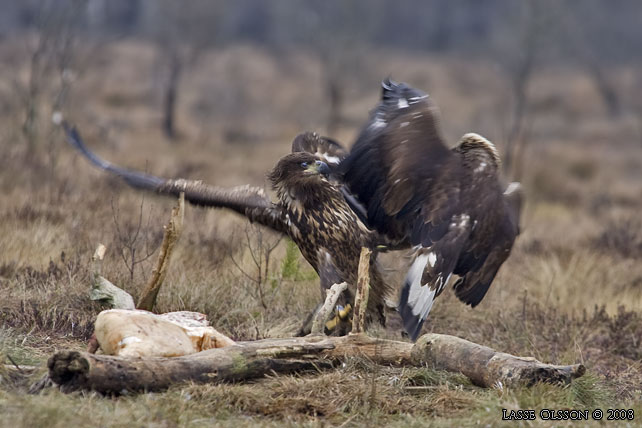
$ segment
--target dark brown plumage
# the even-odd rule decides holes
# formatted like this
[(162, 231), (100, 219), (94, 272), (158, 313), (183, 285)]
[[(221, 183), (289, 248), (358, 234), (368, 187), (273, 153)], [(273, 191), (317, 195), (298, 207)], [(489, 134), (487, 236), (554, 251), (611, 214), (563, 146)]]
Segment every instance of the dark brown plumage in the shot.
[(521, 202), (519, 183), (514, 183), (504, 192), (499, 180), (499, 157), (493, 144), (477, 134), (466, 134), (455, 148), (450, 150), (445, 146), (439, 133), (435, 109), (427, 95), (402, 83), (384, 81), (382, 100), (359, 136), (348, 157), (341, 163), (342, 179), (349, 190), (365, 206), (367, 225), (386, 237), (390, 245), (397, 248), (412, 247), (415, 251), (415, 258), (407, 274), (400, 298), (398, 309), (403, 319), (405, 328), (412, 338), (416, 338), (436, 296), (440, 294), (453, 273), (460, 277), (454, 286), (456, 295), (461, 301), (474, 307), (483, 299), (500, 266), (507, 258), (517, 235)]
[[(256, 222), (290, 236), (320, 277), (322, 290), (345, 280), (350, 286), (343, 298), (344, 305), (352, 301), (361, 247), (395, 250), (413, 248), (414, 257), (401, 292), (398, 306), (406, 331), (415, 340), (436, 296), (440, 294), (453, 272), (460, 277), (455, 286), (455, 293), (464, 302), (473, 306), (480, 302), (499, 268), (508, 255), (518, 231), (520, 193), (516, 184), (510, 185), (508, 194), (503, 193), (498, 178), (499, 158), (493, 145), (477, 134), (467, 134), (452, 151), (444, 145), (439, 134), (433, 107), (426, 95), (403, 84), (385, 81), (382, 99), (349, 153), (337, 142), (313, 133), (305, 133), (296, 137), (292, 145), (292, 152), (281, 159), (268, 176), (277, 195), (277, 202), (273, 203), (261, 189), (248, 186), (225, 189), (189, 180), (164, 179), (115, 166), (99, 158), (85, 147), (77, 132), (64, 124), (70, 142), (96, 165), (123, 178), (130, 186), (173, 196), (185, 191), (185, 199), (196, 205), (229, 208)], [(384, 322), (385, 303), (397, 301), (397, 284), (386, 283), (376, 252), (371, 263), (371, 297), (368, 304), (369, 319)]]

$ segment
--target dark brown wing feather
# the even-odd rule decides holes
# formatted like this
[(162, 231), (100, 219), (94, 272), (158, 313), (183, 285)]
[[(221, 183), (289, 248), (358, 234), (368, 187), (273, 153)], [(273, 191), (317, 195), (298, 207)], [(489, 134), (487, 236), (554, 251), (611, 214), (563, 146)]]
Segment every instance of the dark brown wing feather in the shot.
[(518, 185), (516, 191), (502, 194), (489, 188), (479, 207), (478, 220), (479, 227), (472, 235), (467, 246), (460, 255), (453, 273), (461, 276), (454, 286), (456, 295), (461, 301), (474, 307), (481, 302), (503, 262), (508, 258), (514, 242), (519, 233), (519, 220), (521, 209), (521, 191)]
[(393, 240), (404, 240), (413, 245), (421, 244), (428, 246), (439, 239), (446, 233), (449, 220), (458, 204), (461, 169), (460, 161), (443, 143), (438, 130), (435, 108), (426, 94), (404, 84), (384, 81), (382, 101), (372, 114), (368, 123), (361, 132), (349, 155), (341, 165), (344, 181), (350, 190), (366, 208), (369, 225)]
[(69, 143), (85, 156), (89, 161), (100, 168), (120, 177), (129, 185), (135, 188), (154, 192), (159, 194), (177, 196), (184, 191), (186, 201), (198, 206), (227, 208), (245, 216), (251, 221), (265, 225), (283, 233), (287, 233), (287, 226), (282, 210), (270, 201), (261, 188), (248, 186), (240, 186), (232, 188), (224, 188), (208, 185), (196, 180), (172, 179), (165, 179), (148, 174), (123, 168), (102, 159), (88, 149), (76, 129), (63, 122), (63, 127), (66, 133)]
[(462, 276), (454, 290), (461, 301), (474, 306), (481, 301), (499, 268), (506, 258), (518, 232), (517, 225), (519, 211), (512, 210), (502, 194), (497, 175), (499, 160), (494, 146), (482, 137), (468, 133), (457, 148), (450, 150), (445, 146), (439, 133), (435, 108), (425, 94), (404, 84), (384, 81), (382, 99), (359, 136), (350, 154), (339, 167), (347, 187), (365, 207), (368, 223), (397, 247), (412, 246), (416, 249), (415, 257), (406, 275), (398, 307), (406, 330), (414, 341), (417, 336), (435, 298), (441, 293), (452, 273)]

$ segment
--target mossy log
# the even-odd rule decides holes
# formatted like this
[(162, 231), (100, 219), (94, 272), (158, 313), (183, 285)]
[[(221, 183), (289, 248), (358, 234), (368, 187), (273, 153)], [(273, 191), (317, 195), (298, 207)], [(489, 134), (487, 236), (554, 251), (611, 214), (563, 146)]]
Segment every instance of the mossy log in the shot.
[(533, 359), (500, 353), (457, 337), (435, 334), (424, 335), (415, 343), (377, 339), (357, 333), (343, 337), (310, 336), (301, 338), (270, 339), (248, 342), (239, 342), (235, 345), (175, 358), (145, 358), (131, 359), (72, 351), (64, 351), (54, 354), (48, 361), (49, 377), (65, 391), (85, 389), (108, 393), (120, 393), (124, 391), (152, 391), (163, 390), (176, 383), (186, 381), (209, 383), (241, 381), (276, 373), (288, 373), (328, 369), (350, 357), (366, 358), (383, 365), (402, 366), (426, 366), (462, 373), (470, 378), (473, 383), (483, 387), (524, 385), (529, 386), (537, 382), (567, 383), (585, 373), (583, 365), (558, 366), (545, 364)]

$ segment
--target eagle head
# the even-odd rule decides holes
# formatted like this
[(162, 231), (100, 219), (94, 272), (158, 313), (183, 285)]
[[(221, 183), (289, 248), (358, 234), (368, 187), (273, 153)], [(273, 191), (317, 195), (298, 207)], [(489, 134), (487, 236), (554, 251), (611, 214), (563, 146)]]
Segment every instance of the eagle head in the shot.
[(268, 178), (280, 198), (293, 198), (302, 202), (314, 195), (319, 186), (329, 185), (327, 178), (331, 171), (327, 164), (319, 160), (312, 154), (305, 152), (296, 152), (287, 155), (280, 159), (276, 165), (268, 175)]
[(497, 150), (494, 144), (479, 134), (473, 133), (466, 133), (460, 140), (458, 145), (453, 149), (471, 161), (489, 163), (495, 172), (501, 167), (501, 161)]

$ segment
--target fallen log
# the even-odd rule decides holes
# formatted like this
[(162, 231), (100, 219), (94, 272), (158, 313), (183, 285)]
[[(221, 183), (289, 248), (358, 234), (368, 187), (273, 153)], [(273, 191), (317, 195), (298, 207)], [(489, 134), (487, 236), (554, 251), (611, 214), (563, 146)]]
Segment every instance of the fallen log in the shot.
[(567, 365), (552, 365), (543, 363), (531, 357), (520, 357), (496, 351), (488, 347), (477, 344), (458, 337), (432, 333), (426, 334), (419, 338), (412, 350), (412, 359), (432, 367), (453, 372), (460, 372), (469, 378), (473, 384), (484, 387), (493, 387), (500, 388), (520, 385), (531, 386), (539, 382), (552, 383), (568, 383), (573, 379), (580, 377), (586, 372), (585, 366), (581, 364)]
[(330, 368), (333, 363), (329, 360), (313, 360), (305, 357), (318, 354), (322, 350), (332, 346), (326, 343), (309, 343), (291, 338), (273, 341), (259, 341), (208, 350), (187, 356), (168, 358), (141, 358), (133, 359), (71, 351), (63, 351), (55, 354), (48, 360), (49, 378), (66, 392), (81, 389), (92, 390), (104, 393), (120, 393), (124, 391), (154, 391), (163, 390), (174, 384), (184, 381), (192, 381), (202, 383), (228, 382), (251, 379), (273, 373), (289, 373)]
[(524, 358), (496, 352), (489, 348), (452, 336), (436, 334), (423, 335), (415, 344), (405, 342), (371, 338), (360, 333), (342, 337), (311, 337), (261, 340), (249, 342), (238, 342), (232, 346), (209, 350), (181, 357), (169, 358), (147, 358), (131, 359), (64, 350), (55, 354), (48, 361), (49, 377), (64, 390), (88, 389), (104, 393), (119, 393), (123, 391), (152, 391), (163, 390), (176, 383), (186, 381), (213, 383), (247, 380), (275, 373), (290, 373), (331, 368), (351, 357), (367, 358), (381, 365), (429, 367), (463, 373), (477, 385), (485, 387), (530, 386), (537, 382), (566, 383), (584, 374), (585, 368), (580, 364), (565, 366), (548, 365), (531, 358)]

